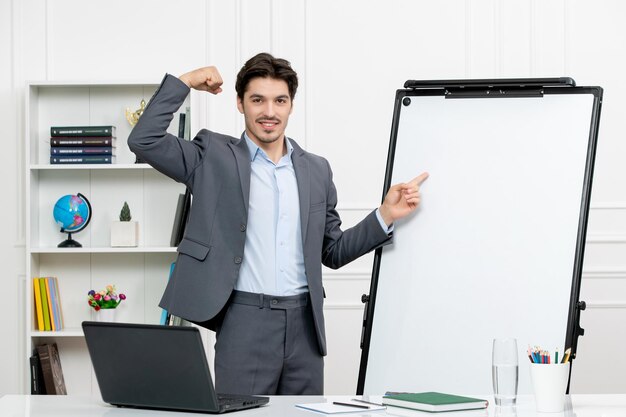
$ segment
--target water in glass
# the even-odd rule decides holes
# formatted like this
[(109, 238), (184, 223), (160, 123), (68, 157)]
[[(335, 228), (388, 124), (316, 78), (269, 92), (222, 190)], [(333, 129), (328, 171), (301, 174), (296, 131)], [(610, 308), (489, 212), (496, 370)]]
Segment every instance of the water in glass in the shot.
[(518, 386), (518, 364), (494, 364), (492, 367), (492, 372), (494, 393), (496, 405), (514, 405), (516, 402), (516, 397)]
[(515, 405), (518, 386), (518, 362), (517, 341), (513, 338), (507, 338), (505, 339), (494, 339), (493, 343), (492, 362), (492, 376), (495, 401), (497, 406), (508, 406)]

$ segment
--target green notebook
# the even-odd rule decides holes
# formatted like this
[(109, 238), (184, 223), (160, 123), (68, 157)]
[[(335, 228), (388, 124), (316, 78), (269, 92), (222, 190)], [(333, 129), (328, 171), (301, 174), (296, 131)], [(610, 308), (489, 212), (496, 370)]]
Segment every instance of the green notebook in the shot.
[(436, 392), (425, 392), (421, 393), (401, 393), (385, 395), (382, 402), (383, 404), (393, 406), (414, 409), (423, 411), (434, 412), (466, 410), (486, 408), (488, 405), (488, 401), (481, 399), (448, 394)]

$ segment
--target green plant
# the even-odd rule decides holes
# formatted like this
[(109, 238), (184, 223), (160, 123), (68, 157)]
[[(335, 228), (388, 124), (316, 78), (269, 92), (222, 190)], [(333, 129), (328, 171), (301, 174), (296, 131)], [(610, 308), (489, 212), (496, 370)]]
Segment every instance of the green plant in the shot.
[(119, 219), (123, 222), (127, 222), (131, 221), (132, 217), (131, 214), (130, 209), (127, 202), (125, 201), (120, 213)]

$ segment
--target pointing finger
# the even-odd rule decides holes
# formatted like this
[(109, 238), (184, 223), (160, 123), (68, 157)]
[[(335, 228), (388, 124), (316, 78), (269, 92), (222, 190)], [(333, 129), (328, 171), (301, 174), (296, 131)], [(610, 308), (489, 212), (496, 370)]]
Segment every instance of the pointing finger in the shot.
[(417, 185), (418, 186), (422, 184), (429, 176), (428, 172), (424, 172), (418, 176), (411, 181), (411, 183), (413, 183)]

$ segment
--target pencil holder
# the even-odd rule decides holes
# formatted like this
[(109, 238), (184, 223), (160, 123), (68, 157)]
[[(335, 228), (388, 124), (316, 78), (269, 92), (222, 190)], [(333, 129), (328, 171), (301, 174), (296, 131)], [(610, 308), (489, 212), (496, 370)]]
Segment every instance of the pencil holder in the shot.
[(537, 411), (540, 412), (559, 412), (563, 411), (565, 403), (565, 396), (569, 374), (570, 362), (565, 363), (551, 364), (530, 363), (530, 371)]

